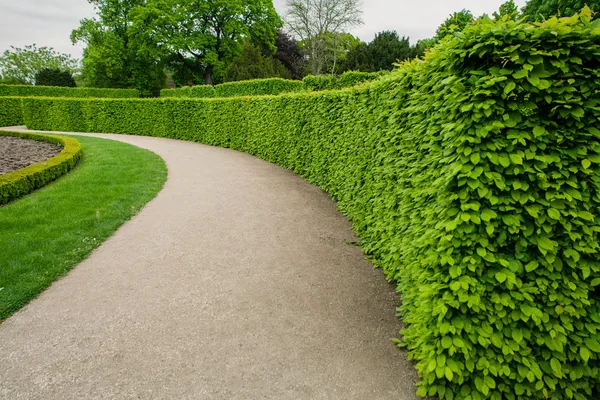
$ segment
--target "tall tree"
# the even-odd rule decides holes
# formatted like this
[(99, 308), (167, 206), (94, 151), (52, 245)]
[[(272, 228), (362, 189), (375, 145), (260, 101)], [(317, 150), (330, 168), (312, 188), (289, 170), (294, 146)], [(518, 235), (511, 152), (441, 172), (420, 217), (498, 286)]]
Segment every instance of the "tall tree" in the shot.
[(152, 46), (145, 42), (143, 36), (135, 35), (132, 29), (131, 13), (134, 8), (144, 4), (146, 0), (87, 0), (96, 8), (97, 18), (82, 20), (79, 28), (72, 32), (71, 37), (72, 43), (81, 42), (86, 44), (83, 60), (83, 70), (84, 80), (87, 86), (117, 88), (136, 87), (144, 95), (157, 95), (165, 80), (162, 63), (147, 50)]
[(396, 31), (383, 31), (376, 34), (375, 38), (369, 44), (362, 44), (353, 48), (347, 56), (346, 70), (357, 70), (367, 72), (375, 72), (383, 70), (392, 70), (396, 62), (402, 61), (419, 56), (423, 55), (425, 48), (421, 48), (417, 46), (410, 47), (409, 37), (400, 37)]
[(56, 69), (45, 68), (41, 70), (36, 74), (35, 79), (35, 86), (50, 86), (71, 87), (75, 87), (76, 85), (75, 81), (71, 73), (67, 71), (63, 71)]
[(275, 43), (276, 51), (274, 57), (286, 67), (290, 72), (291, 76), (295, 79), (300, 79), (303, 77), (304, 65), (305, 61), (304, 58), (304, 54), (300, 48), (297, 41), (292, 37), (282, 30), (279, 29)]
[(465, 27), (475, 21), (473, 14), (468, 10), (464, 9), (450, 15), (437, 29), (435, 38), (439, 41), (445, 37), (454, 33), (464, 30)]
[(532, 20), (539, 21), (547, 19), (553, 16), (571, 16), (581, 11), (586, 5), (595, 12), (594, 18), (598, 18), (600, 15), (600, 0), (529, 0), (522, 10), (522, 14)]
[(264, 54), (259, 47), (251, 42), (246, 42), (243, 47), (242, 53), (233, 59), (227, 69), (226, 81), (235, 81), (278, 77), (287, 79), (291, 79), (292, 76), (289, 70), (278, 60), (269, 54)]
[(519, 11), (517, 6), (513, 0), (509, 0), (502, 4), (501, 4), (498, 11), (493, 13), (493, 16), (496, 21), (498, 21), (507, 16), (509, 19), (516, 20), (519, 15)]
[[(310, 70), (313, 75), (321, 74), (325, 68), (328, 55), (326, 34), (330, 33), (334, 34), (340, 33), (345, 29), (357, 26), (362, 24), (361, 0), (288, 0), (286, 22), (289, 29), (304, 43), (308, 53)], [(336, 55), (334, 55), (334, 66), (337, 62)], [(334, 42), (334, 48), (337, 49), (338, 43)]]
[(57, 69), (67, 71), (72, 73), (77, 71), (79, 66), (78, 60), (72, 59), (70, 55), (56, 52), (52, 47), (38, 47), (34, 44), (22, 48), (12, 47), (5, 51), (0, 58), (0, 78), (4, 81), (25, 84), (33, 84), (37, 73), (43, 69)]
[(158, 57), (170, 57), (180, 67), (186, 70), (193, 76), (203, 75), (206, 84), (212, 84), (214, 71), (225, 72), (228, 63), (242, 51), (241, 41), (246, 40), (268, 45), (274, 50), (274, 43), (278, 29), (284, 24), (274, 9), (272, 0), (147, 0), (144, 4), (133, 11), (135, 33), (157, 48), (148, 50)]

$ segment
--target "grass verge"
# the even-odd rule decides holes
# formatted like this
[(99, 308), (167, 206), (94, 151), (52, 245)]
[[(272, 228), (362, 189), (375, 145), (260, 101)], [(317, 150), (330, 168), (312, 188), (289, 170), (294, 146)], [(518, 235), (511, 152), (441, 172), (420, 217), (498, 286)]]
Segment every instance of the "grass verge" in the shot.
[(156, 196), (166, 180), (167, 170), (163, 160), (154, 153), (120, 142), (89, 137), (77, 136), (82, 146), (83, 156), (78, 166), (69, 174), (43, 188), (0, 208), (0, 321), (6, 318), (26, 304), (52, 283), (83, 260), (121, 225), (132, 217), (150, 200)]

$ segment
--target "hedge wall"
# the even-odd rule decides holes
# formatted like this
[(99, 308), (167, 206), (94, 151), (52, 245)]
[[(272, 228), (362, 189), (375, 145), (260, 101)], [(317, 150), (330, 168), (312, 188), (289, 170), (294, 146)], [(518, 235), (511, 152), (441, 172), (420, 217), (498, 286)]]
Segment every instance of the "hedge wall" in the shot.
[(353, 71), (348, 71), (339, 76), (323, 75), (318, 75), (316, 76), (310, 75), (304, 78), (303, 82), (306, 90), (318, 91), (321, 90), (330, 90), (341, 89), (355, 86), (361, 83), (368, 82), (377, 79), (382, 76), (380, 73)]
[(78, 141), (73, 138), (67, 138), (55, 136), (35, 134), (19, 132), (0, 131), (0, 136), (11, 136), (59, 144), (63, 145), (63, 150), (57, 155), (47, 160), (0, 176), (0, 205), (10, 202), (44, 186), (70, 171), (74, 167), (81, 156), (81, 147)]
[(21, 102), (22, 102), (21, 98), (0, 97), (0, 127), (7, 126), (12, 126), (23, 125), (23, 120)]
[(257, 95), (277, 95), (282, 93), (297, 92), (304, 90), (304, 85), (302, 81), (289, 80), (278, 78), (270, 78), (268, 79), (262, 79), (232, 82), (221, 84), (215, 86), (201, 85), (190, 87), (184, 87), (176, 89), (169, 89), (161, 90), (161, 97), (194, 97), (199, 98), (222, 97), (250, 96)]
[(399, 70), (366, 86), (342, 91), (315, 92), (249, 98), (121, 100), (24, 99), (25, 122), (30, 128), (140, 134), (183, 139), (242, 150), (295, 171), (328, 192), (354, 224), (365, 252), (398, 286), (403, 298), (400, 311), (407, 327), (402, 336), (421, 378), (418, 395), (437, 395), (442, 399), (590, 399), (600, 386), (600, 181), (599, 174), (600, 152), (600, 22), (591, 23), (588, 11), (584, 15), (532, 25), (509, 21), (496, 23), (486, 20), (447, 40), (423, 60), (404, 64)]
[(90, 88), (77, 88), (63, 87), (41, 86), (19, 85), (0, 85), (0, 97), (7, 96), (18, 96), (27, 97), (32, 96), (55, 97), (93, 98), (135, 98), (139, 97), (138, 91), (134, 89), (112, 89)]

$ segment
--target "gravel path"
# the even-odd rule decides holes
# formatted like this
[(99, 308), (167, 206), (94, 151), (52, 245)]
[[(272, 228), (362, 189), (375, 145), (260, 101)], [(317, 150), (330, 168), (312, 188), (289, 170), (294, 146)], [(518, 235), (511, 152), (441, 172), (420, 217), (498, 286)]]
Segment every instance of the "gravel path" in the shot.
[(48, 159), (58, 154), (62, 150), (62, 146), (46, 142), (7, 136), (0, 136), (0, 175), (8, 173)]
[(18, 313), (0, 324), (0, 398), (13, 399), (126, 399), (415, 399), (416, 372), (404, 353), (390, 342), (401, 327), (394, 315), (399, 300), (381, 272), (365, 261), (360, 249), (347, 243), (356, 240), (347, 221), (324, 192), (288, 171), (243, 153), (182, 141), (136, 136), (98, 134), (94, 136), (119, 140), (154, 151), (166, 160), (169, 171), (168, 181), (159, 195), (76, 268)]

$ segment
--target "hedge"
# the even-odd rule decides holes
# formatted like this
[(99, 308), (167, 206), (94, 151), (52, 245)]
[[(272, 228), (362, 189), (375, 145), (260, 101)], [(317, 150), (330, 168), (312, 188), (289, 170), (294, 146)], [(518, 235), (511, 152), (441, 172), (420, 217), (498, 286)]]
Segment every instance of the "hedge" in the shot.
[(199, 85), (191, 87), (183, 87), (175, 89), (164, 89), (160, 91), (160, 97), (185, 97), (208, 98), (215, 97), (215, 91), (213, 86), (209, 85)]
[(0, 127), (7, 126), (12, 126), (23, 125), (23, 120), (21, 102), (22, 102), (21, 98), (0, 97)]
[(306, 90), (318, 91), (321, 90), (330, 90), (346, 88), (355, 86), (361, 83), (368, 82), (379, 78), (382, 75), (379, 73), (352, 71), (348, 71), (339, 76), (321, 75), (314, 76), (310, 75), (303, 79), (304, 85)]
[(222, 97), (248, 96), (261, 95), (277, 95), (282, 93), (297, 92), (304, 90), (304, 85), (302, 81), (289, 80), (278, 78), (270, 78), (268, 79), (262, 79), (232, 82), (221, 84), (215, 86), (201, 85), (190, 87), (184, 87), (176, 89), (169, 89), (161, 90), (161, 97), (194, 97), (199, 98)]
[(365, 250), (374, 264), (381, 267), (402, 293), (401, 315), (407, 326), (402, 336), (421, 378), (417, 394), (449, 399), (590, 399), (600, 388), (600, 181), (599, 172), (600, 154), (600, 22), (591, 23), (588, 10), (583, 15), (531, 25), (521, 21), (492, 22), (489, 18), (444, 41), (422, 61), (415, 59), (374, 83), (352, 89), (245, 98), (120, 100), (24, 99), (24, 118), (29, 128), (140, 134), (189, 140), (245, 151), (293, 170), (327, 191), (351, 220)]
[(20, 132), (0, 131), (0, 136), (11, 136), (59, 144), (63, 145), (63, 150), (57, 155), (47, 160), (0, 176), (0, 205), (8, 203), (44, 186), (70, 171), (74, 167), (81, 156), (81, 147), (78, 141), (73, 138), (66, 138), (55, 136), (26, 133)]
[(20, 85), (0, 85), (0, 97), (9, 96), (16, 96), (27, 97), (31, 96), (54, 97), (94, 98), (136, 98), (140, 96), (136, 89), (115, 89), (93, 88), (76, 88), (64, 87), (42, 86)]

